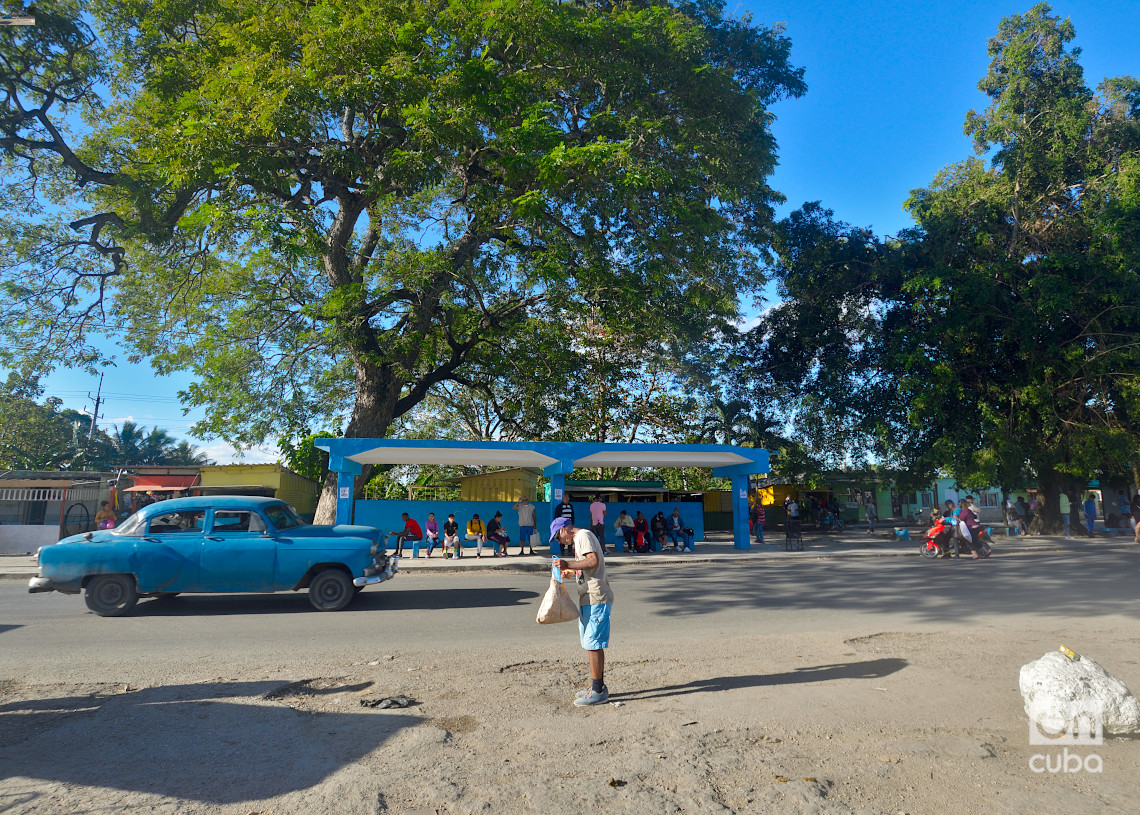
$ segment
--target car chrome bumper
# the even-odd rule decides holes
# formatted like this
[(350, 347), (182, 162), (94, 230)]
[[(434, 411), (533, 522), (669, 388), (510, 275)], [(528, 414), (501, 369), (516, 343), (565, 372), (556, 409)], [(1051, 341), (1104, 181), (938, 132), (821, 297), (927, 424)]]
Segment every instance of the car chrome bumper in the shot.
[(392, 557), (389, 560), (388, 567), (378, 574), (373, 576), (367, 576), (357, 577), (353, 579), (354, 586), (359, 587), (381, 583), (393, 577), (398, 570), (398, 558)]
[(30, 578), (28, 592), (30, 593), (37, 593), (54, 591), (55, 589), (50, 579), (45, 577), (38, 576)]

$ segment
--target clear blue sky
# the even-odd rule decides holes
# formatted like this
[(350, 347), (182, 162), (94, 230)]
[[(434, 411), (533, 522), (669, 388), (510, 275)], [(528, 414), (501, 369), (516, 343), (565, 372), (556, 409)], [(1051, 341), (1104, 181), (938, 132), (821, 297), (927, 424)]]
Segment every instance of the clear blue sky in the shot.
[[(841, 219), (889, 235), (912, 223), (901, 207), (911, 189), (927, 185), (942, 167), (972, 155), (972, 141), (962, 134), (966, 111), (986, 108), (989, 99), (976, 86), (988, 69), (987, 43), (1004, 17), (1029, 11), (1032, 1), (875, 2), (788, 0), (731, 4), (727, 8), (751, 13), (757, 23), (783, 22), (793, 45), (792, 62), (805, 68), (808, 93), (800, 99), (784, 101), (775, 107), (780, 163), (772, 184), (789, 198), (783, 215), (807, 201), (820, 200)], [(1140, 0), (1083, 0), (1052, 3), (1053, 14), (1072, 19), (1087, 84), (1093, 88), (1106, 76), (1140, 75)]]
[[(1028, 11), (1032, 2), (873, 2), (789, 0), (767, 3), (751, 1), (728, 7), (736, 13), (751, 12), (757, 23), (783, 22), (793, 43), (792, 60), (805, 68), (809, 92), (801, 99), (782, 102), (775, 108), (780, 164), (772, 184), (789, 198), (783, 215), (806, 201), (820, 200), (843, 220), (890, 235), (911, 223), (902, 206), (911, 189), (928, 184), (940, 168), (971, 155), (972, 146), (961, 130), (968, 109), (985, 107), (988, 99), (976, 88), (989, 63), (985, 45), (1004, 16)], [(1073, 19), (1088, 85), (1094, 88), (1104, 76), (1140, 75), (1140, 0), (1053, 3), (1053, 13)], [(182, 438), (195, 416), (183, 417), (175, 396), (189, 378), (156, 378), (146, 366), (124, 366), (106, 370), (104, 423), (118, 423), (127, 417), (149, 426), (160, 425)], [(67, 407), (82, 408), (97, 384), (86, 375), (62, 370), (45, 381), (50, 395), (60, 396)], [(222, 463), (230, 460), (229, 447), (209, 442), (207, 452)], [(275, 454), (253, 454), (252, 460), (273, 459)]]

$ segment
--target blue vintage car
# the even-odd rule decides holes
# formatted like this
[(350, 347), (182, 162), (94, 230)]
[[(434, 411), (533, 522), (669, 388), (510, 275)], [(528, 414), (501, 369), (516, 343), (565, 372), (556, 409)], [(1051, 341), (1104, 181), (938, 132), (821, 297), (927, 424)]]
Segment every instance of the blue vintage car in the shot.
[(366, 585), (383, 582), (395, 575), (397, 559), (386, 556), (378, 529), (364, 526), (318, 526), (305, 524), (288, 504), (278, 499), (243, 496), (211, 496), (166, 500), (143, 508), (114, 529), (76, 535), (42, 548), (37, 555), (40, 575), (30, 581), (29, 592), (85, 593), (86, 605), (99, 616), (119, 616), (130, 612), (140, 597), (170, 597), (183, 592), (270, 592), (307, 589), (310, 602), (319, 611), (341, 610)]

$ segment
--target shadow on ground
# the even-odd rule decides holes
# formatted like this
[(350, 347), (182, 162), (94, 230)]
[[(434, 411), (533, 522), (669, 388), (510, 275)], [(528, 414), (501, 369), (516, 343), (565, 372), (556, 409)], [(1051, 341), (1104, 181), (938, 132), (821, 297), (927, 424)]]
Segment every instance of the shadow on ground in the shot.
[(687, 683), (646, 689), (627, 693), (613, 694), (611, 699), (625, 701), (652, 699), (757, 687), (822, 682), (845, 679), (878, 679), (900, 671), (909, 664), (905, 659), (884, 658), (876, 660), (806, 667), (783, 673), (719, 677), (692, 681)]
[[(398, 584), (393, 581), (378, 588), (367, 589), (359, 594), (348, 607), (336, 614), (373, 611), (468, 609), (524, 606), (539, 596), (537, 592), (505, 587), (484, 587), (437, 589), (422, 588), (404, 589), (388, 588)], [(315, 613), (304, 591), (272, 594), (186, 594), (170, 598), (142, 600), (129, 616), (140, 617), (214, 616), (260, 614)]]
[[(0, 780), (24, 778), (153, 794), (217, 805), (259, 800), (311, 788), (378, 747), (402, 729), (419, 724), (418, 716), (388, 712), (309, 713), (262, 699), (265, 694), (281, 687), (281, 682), (243, 682), (167, 686), (93, 699), (90, 695), (25, 702), (0, 708)], [(26, 728), (17, 720), (44, 716), (43, 726)], [(21, 730), (27, 737), (14, 744), (11, 739)], [(0, 810), (19, 802), (0, 801)]]
[(1133, 551), (1102, 551), (1021, 557), (997, 555), (981, 561), (879, 559), (779, 562), (739, 562), (715, 565), (697, 564), (693, 570), (678, 568), (628, 567), (610, 574), (620, 601), (622, 591), (634, 591), (663, 614), (676, 618), (730, 611), (744, 615), (740, 622), (745, 629), (764, 622), (755, 612), (796, 609), (916, 615), (921, 621), (988, 620), (996, 615), (1047, 611), (1051, 614), (1083, 618), (1118, 613), (1140, 618), (1140, 599), (1135, 590), (1135, 577), (1140, 560)]

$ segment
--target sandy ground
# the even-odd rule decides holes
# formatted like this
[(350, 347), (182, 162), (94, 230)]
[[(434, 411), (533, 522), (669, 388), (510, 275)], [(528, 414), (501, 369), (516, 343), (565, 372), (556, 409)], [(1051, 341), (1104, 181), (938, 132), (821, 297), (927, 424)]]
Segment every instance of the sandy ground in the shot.
[[(568, 703), (585, 672), (569, 631), (544, 653), (468, 651), (379, 653), (358, 662), (322, 665), (312, 677), (285, 677), (277, 665), (246, 666), (213, 681), (147, 686), (6, 681), (0, 689), (0, 813), (476, 813), (623, 811), (638, 813), (1003, 813), (1140, 812), (1140, 741), (1116, 738), (1075, 752), (1101, 756), (1103, 773), (1033, 773), (1027, 767), (1033, 753), (1015, 682), (1022, 659), (996, 624), (935, 629), (821, 631), (813, 635), (764, 635), (612, 649), (608, 677), (615, 704), (581, 710)], [(1124, 678), (1140, 676), (1140, 638), (1119, 638), (1124, 619), (1102, 617), (1068, 629), (1089, 651), (1112, 653), (1108, 667)], [(418, 701), (406, 710), (376, 710), (360, 705), (396, 688)], [(1040, 654), (1057, 647), (1053, 633), (1029, 631), (1020, 648)]]

